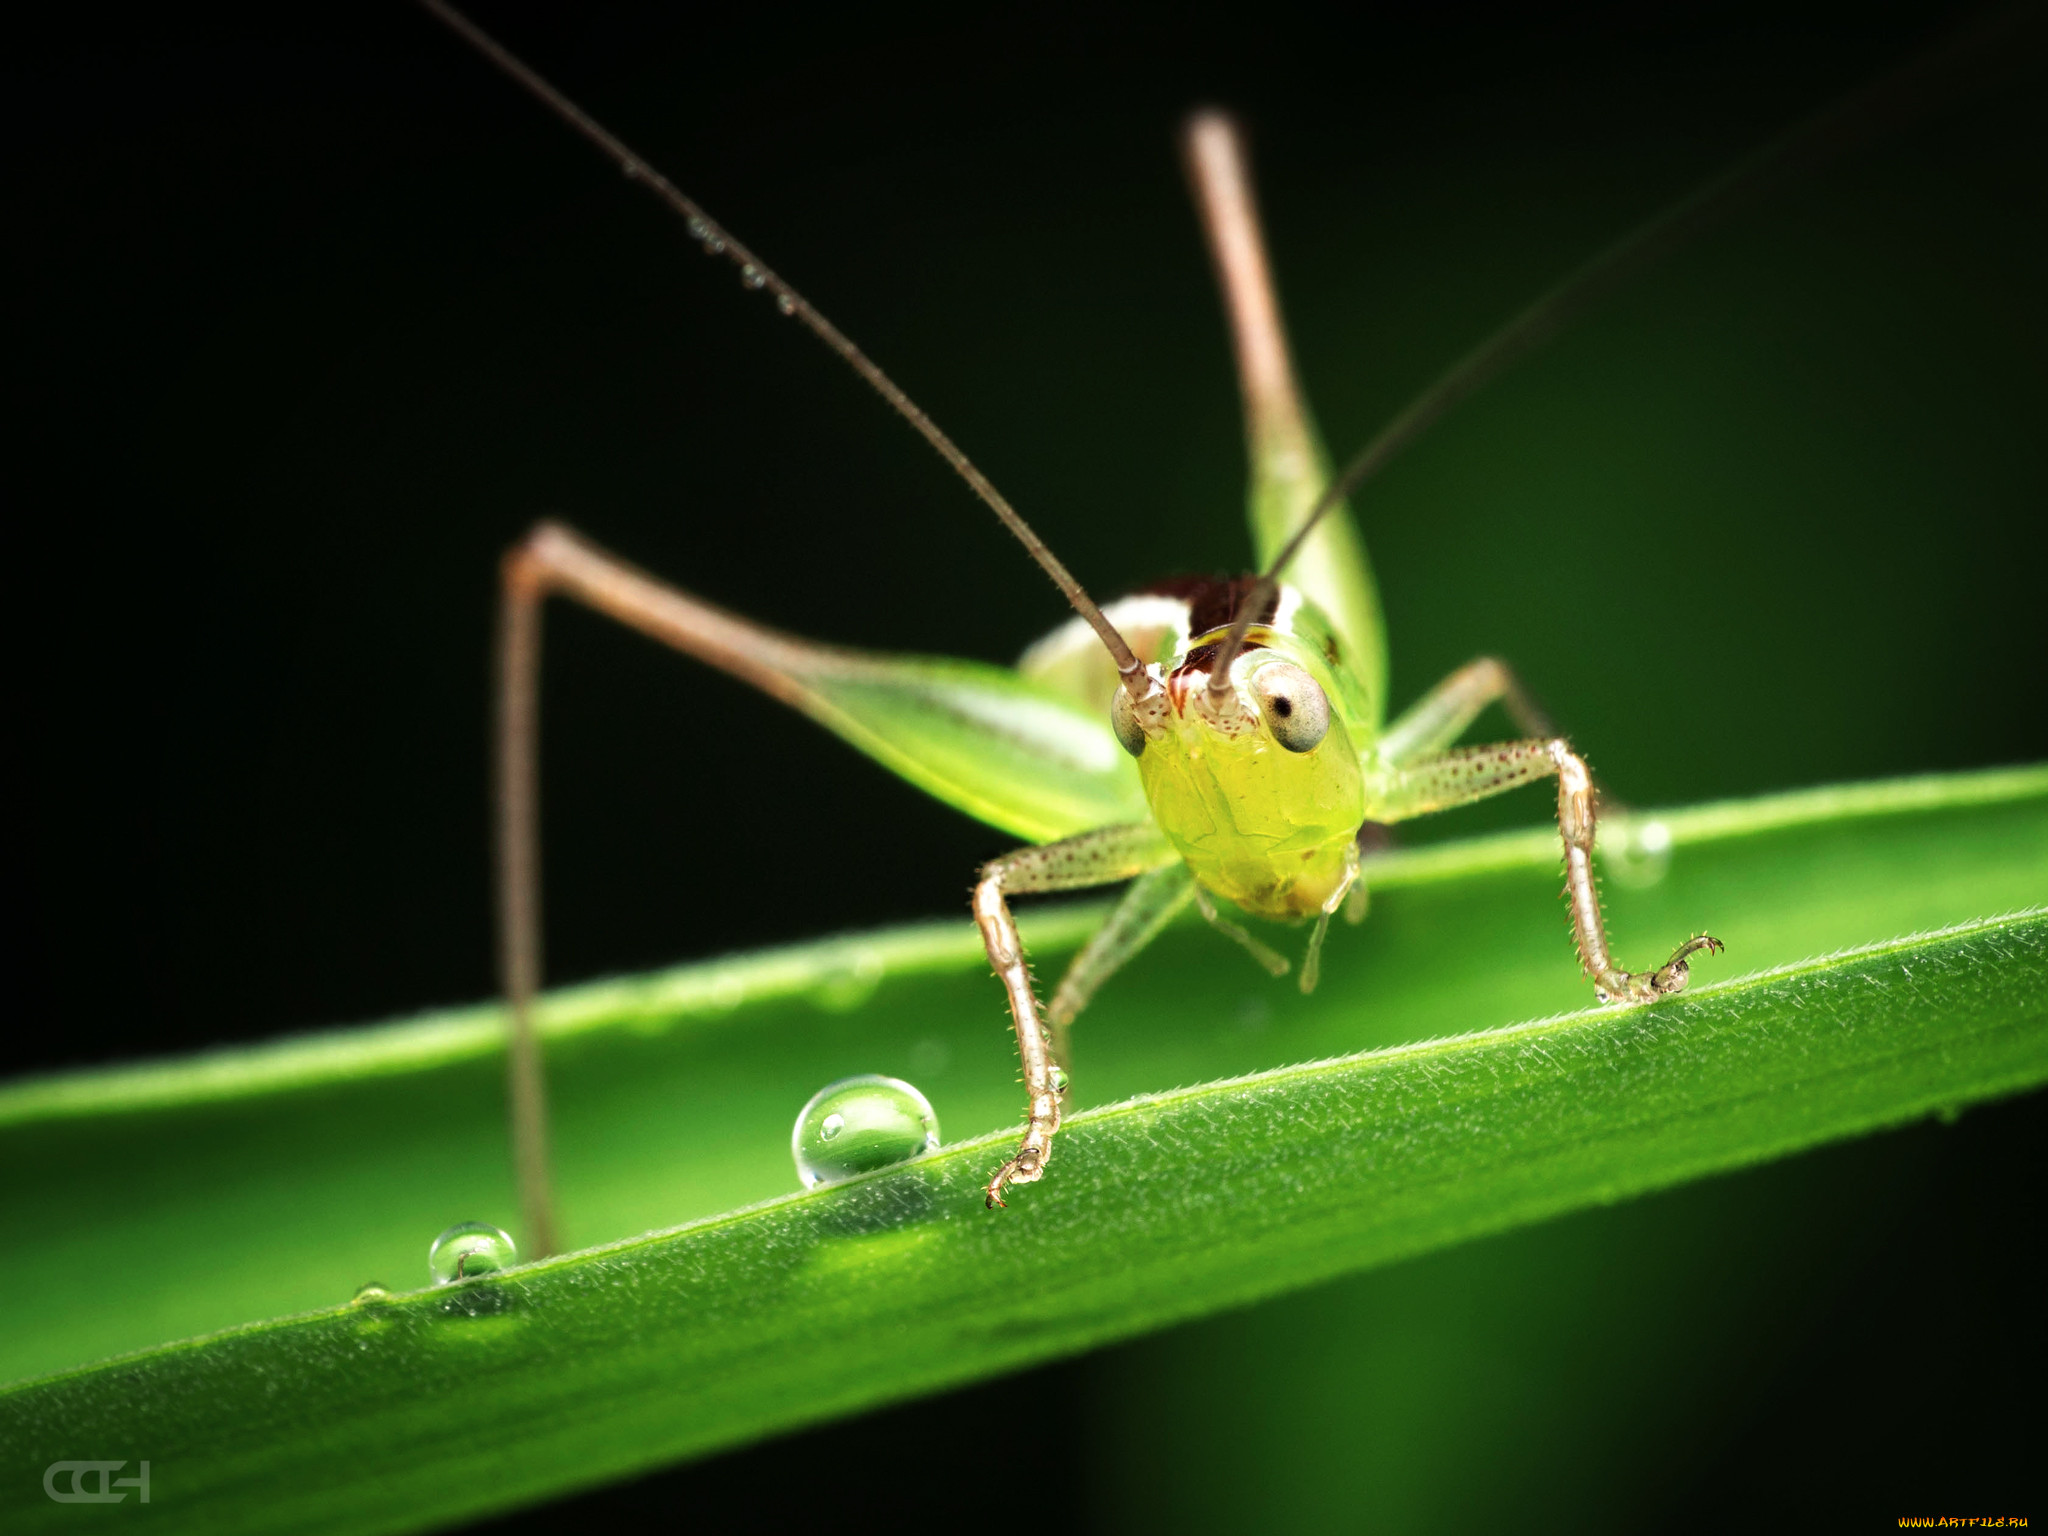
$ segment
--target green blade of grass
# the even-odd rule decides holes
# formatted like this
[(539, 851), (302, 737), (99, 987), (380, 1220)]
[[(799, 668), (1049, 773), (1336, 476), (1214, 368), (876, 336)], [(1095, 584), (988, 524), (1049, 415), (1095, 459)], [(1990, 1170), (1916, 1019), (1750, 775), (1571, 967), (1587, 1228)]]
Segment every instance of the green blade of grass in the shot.
[[(1722, 986), (1657, 1010), (1604, 1011), (1157, 1095), (1078, 1116), (1060, 1149), (1059, 1172), (1003, 1220), (982, 1215), (976, 1192), (1004, 1143), (986, 1137), (911, 1167), (437, 1293), (254, 1326), (18, 1390), (2, 1407), (16, 1487), (84, 1441), (154, 1453), (158, 1524), (343, 1531), (425, 1525), (921, 1390), (957, 1382), (1595, 1201), (1605, 1201), (2037, 1082), (2048, 1072), (2048, 917), (2034, 914), (1895, 943)], [(48, 1504), (23, 1510), (53, 1528), (74, 1516)]]
[[(693, 1225), (520, 1270), (490, 1285), (259, 1324), (18, 1386), (0, 1399), (10, 1502), (23, 1523), (65, 1518), (39, 1494), (42, 1467), (63, 1457), (150, 1457), (158, 1522), (240, 1528), (368, 1530), (422, 1527), (1082, 1347), (1468, 1237), (2032, 1085), (2048, 1077), (2048, 917), (1983, 920), (1713, 987), (1652, 1010), (1591, 1012), (1424, 1045), (1413, 1041), (1566, 1007), (1580, 994), (1557, 931), (1553, 869), (1533, 839), (1492, 839), (1382, 863), (1372, 924), (1342, 939), (1318, 998), (1268, 988), (1199, 932), (1170, 935), (1086, 1024), (1079, 1081), (1099, 1107), (1072, 1120), (1047, 1180), (992, 1217), (977, 1197), (1001, 1138), (981, 1138), (900, 1173), (713, 1216), (789, 1185), (787, 1121), (811, 1087), (850, 1070), (897, 1070), (928, 1086), (954, 1132), (1014, 1121), (1014, 1074), (984, 967), (951, 927), (850, 940), (582, 990), (552, 1004), (551, 1035), (571, 1233), (599, 1241), (696, 1215)], [(0, 1093), (0, 1149), (18, 1170), (5, 1195), (11, 1357), (33, 1370), (339, 1299), (371, 1277), (407, 1285), (440, 1225), (507, 1210), (493, 1014), (472, 1012), (180, 1064), (25, 1083)], [(1653, 890), (1614, 892), (1616, 929), (1639, 950), (1709, 920), (1751, 966), (2034, 903), (2048, 887), (2048, 774), (2032, 771), (1838, 791), (1671, 815), (1677, 860)], [(1104, 1105), (1136, 1090), (1233, 1074), (1231, 1081)], [(1304, 1068), (1274, 1065), (1373, 1043), (1391, 1048)], [(1075, 918), (1040, 923), (1042, 953), (1072, 942)]]

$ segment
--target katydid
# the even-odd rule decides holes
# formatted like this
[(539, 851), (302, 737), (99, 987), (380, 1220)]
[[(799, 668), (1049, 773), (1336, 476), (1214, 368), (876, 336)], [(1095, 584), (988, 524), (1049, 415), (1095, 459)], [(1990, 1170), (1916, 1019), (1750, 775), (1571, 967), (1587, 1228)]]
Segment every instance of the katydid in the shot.
[[(1920, 85), (1909, 69), (1814, 120), (1601, 254), (1456, 365), (1340, 472), (1333, 473), (1297, 382), (1266, 255), (1242, 137), (1225, 114), (1198, 112), (1183, 135), (1189, 174), (1224, 297), (1243, 399), (1251, 473), (1249, 515), (1258, 575), (1180, 580), (1098, 606), (991, 483), (885, 373), (757, 255), (573, 104), (440, 0), (423, 3), (679, 213), (698, 242), (841, 356), (963, 477), (1058, 586), (1076, 615), (1006, 668), (971, 661), (862, 652), (795, 638), (715, 607), (636, 569), (563, 525), (543, 522), (505, 556), (500, 610), (497, 750), (501, 958), (513, 1029), (511, 1114), (530, 1252), (552, 1250), (543, 1082), (530, 1011), (539, 979), (536, 720), (540, 610), (548, 596), (567, 596), (751, 684), (803, 712), (924, 791), (1030, 844), (982, 867), (972, 911), (1010, 1007), (1029, 1103), (1023, 1138), (985, 1187), (988, 1207), (1044, 1174), (1061, 1121), (1067, 1030), (1098, 989), (1188, 906), (1277, 976), (1297, 967), (1225, 913), (1308, 924), (1297, 984), (1311, 990), (1332, 916), (1365, 917), (1359, 838), (1375, 828), (1554, 777), (1571, 931), (1579, 961), (1601, 1002), (1648, 1003), (1685, 989), (1693, 956), (1722, 947), (1710, 934), (1688, 936), (1656, 967), (1629, 972), (1609, 953), (1592, 866), (1598, 796), (1585, 760), (1551, 727), (1504, 662), (1479, 657), (1389, 720), (1385, 639), (1372, 573), (1346, 501), (1369, 476), (1448, 408), (1632, 266), (1675, 244), (1778, 173), (1801, 169)], [(1123, 883), (1130, 886), (1043, 1004), (1039, 1001), (1008, 898)], [(1456, 746), (1483, 710), (1501, 704), (1521, 736), (1489, 746)]]

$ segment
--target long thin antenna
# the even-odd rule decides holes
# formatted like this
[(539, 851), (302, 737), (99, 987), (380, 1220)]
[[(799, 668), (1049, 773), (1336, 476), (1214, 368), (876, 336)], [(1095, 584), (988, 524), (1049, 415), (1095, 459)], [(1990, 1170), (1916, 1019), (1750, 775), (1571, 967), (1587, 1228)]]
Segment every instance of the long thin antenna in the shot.
[(739, 270), (744, 286), (771, 293), (780, 312), (797, 320), (835, 352), (929, 443), (999, 518), (1097, 634), (1127, 681), (1141, 676), (1143, 668), (1128, 644), (1059, 559), (971, 460), (879, 366), (750, 249), (603, 126), (445, 0), (419, 0), (422, 5), (607, 156), (630, 179), (640, 182), (685, 220), (690, 233), (709, 254), (726, 256)]
[(1843, 97), (1714, 177), (1592, 257), (1464, 355), (1380, 430), (1327, 486), (1261, 577), (1212, 662), (1208, 690), (1219, 695), (1230, 690), (1229, 668), (1269, 590), (1322, 519), (1458, 404), (1516, 360), (1540, 346), (1641, 268), (1679, 248), (1739, 207), (1912, 119), (1959, 92), (1976, 78), (1970, 68), (2043, 18), (2040, 5), (2020, 5), (1999, 11)]

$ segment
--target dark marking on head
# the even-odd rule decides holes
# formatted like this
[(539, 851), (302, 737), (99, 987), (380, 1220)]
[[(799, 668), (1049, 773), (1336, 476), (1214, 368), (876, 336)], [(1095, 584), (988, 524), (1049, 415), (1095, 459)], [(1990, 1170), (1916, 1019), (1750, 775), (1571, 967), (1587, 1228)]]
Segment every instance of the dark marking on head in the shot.
[[(1257, 586), (1259, 578), (1253, 574), (1233, 577), (1185, 575), (1172, 577), (1143, 589), (1143, 595), (1161, 596), (1183, 600), (1189, 607), (1189, 637), (1195, 638), (1227, 629), (1237, 621), (1244, 605)], [(1174, 668), (1170, 677), (1184, 681), (1192, 672), (1208, 673), (1221, 641), (1193, 646)], [(1252, 622), (1256, 625), (1269, 624), (1277, 611), (1280, 597), (1276, 588), (1260, 604)], [(1265, 647), (1263, 642), (1248, 638), (1239, 650), (1240, 655)]]
[[(1143, 595), (1167, 596), (1187, 601), (1190, 609), (1190, 636), (1199, 636), (1235, 623), (1240, 616), (1240, 610), (1257, 585), (1260, 578), (1250, 574), (1234, 577), (1187, 575), (1172, 577), (1141, 590)], [(1253, 624), (1269, 624), (1277, 610), (1279, 601), (1277, 588), (1270, 591), (1252, 620)]]
[[(1185, 679), (1188, 674), (1196, 672), (1207, 673), (1220, 647), (1221, 641), (1196, 646), (1189, 651), (1176, 666), (1170, 677), (1174, 679)], [(1266, 648), (1263, 641), (1248, 639), (1239, 649), (1240, 657), (1255, 651)]]

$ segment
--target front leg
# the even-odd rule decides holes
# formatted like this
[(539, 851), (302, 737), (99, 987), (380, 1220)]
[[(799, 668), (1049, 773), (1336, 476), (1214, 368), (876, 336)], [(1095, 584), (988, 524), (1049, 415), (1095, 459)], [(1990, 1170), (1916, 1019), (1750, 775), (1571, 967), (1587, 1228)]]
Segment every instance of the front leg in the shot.
[(1594, 982), (1599, 1001), (1645, 1002), (1682, 991), (1689, 981), (1689, 958), (1701, 949), (1719, 953), (1723, 944), (1705, 933), (1688, 939), (1657, 970), (1632, 974), (1617, 967), (1608, 948), (1592, 863), (1596, 821), (1594, 784), (1587, 765), (1562, 738), (1551, 737), (1461, 749), (1429, 757), (1400, 768), (1383, 768), (1371, 812), (1376, 819), (1392, 821), (1470, 803), (1553, 774), (1558, 780), (1558, 815), (1574, 943), (1584, 971)]
[(1044, 846), (1019, 850), (985, 864), (974, 892), (973, 909), (991, 965), (1005, 987), (1017, 1037), (1028, 1099), (1026, 1132), (1016, 1153), (995, 1173), (986, 1189), (986, 1207), (1005, 1205), (1002, 1193), (1009, 1184), (1034, 1182), (1041, 1177), (1060, 1123), (1065, 1076), (1055, 1060), (1007, 895), (1080, 889), (1120, 881), (1156, 867), (1172, 852), (1155, 825), (1150, 822), (1097, 830)]
[(1451, 674), (1389, 724), (1377, 743), (1381, 759), (1398, 766), (1415, 762), (1446, 751), (1488, 706), (1499, 703), (1515, 728), (1526, 737), (1548, 739), (1558, 734), (1548, 717), (1513, 669), (1497, 657), (1482, 656)]
[(1648, 973), (1627, 973), (1616, 967), (1607, 946), (1597, 888), (1592, 869), (1596, 817), (1594, 786), (1587, 765), (1559, 738), (1540, 744), (1555, 765), (1559, 780), (1558, 819), (1564, 850), (1567, 898), (1570, 903), (1575, 944), (1585, 972), (1595, 981), (1596, 997), (1603, 1002), (1617, 1000), (1644, 1002), (1683, 991), (1689, 980), (1689, 957), (1702, 949), (1718, 954), (1724, 947), (1721, 941), (1704, 933), (1685, 940), (1661, 967)]
[(1185, 862), (1177, 857), (1137, 877), (1108, 918), (1071, 961), (1047, 1008), (1055, 1061), (1069, 1066), (1071, 1025), (1101, 987), (1130, 960), (1142, 951), (1199, 893)]

